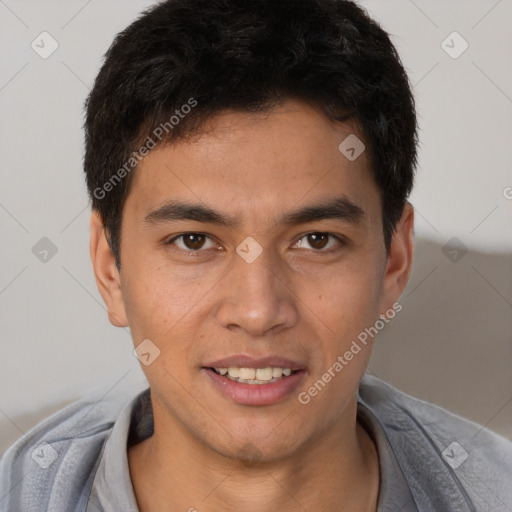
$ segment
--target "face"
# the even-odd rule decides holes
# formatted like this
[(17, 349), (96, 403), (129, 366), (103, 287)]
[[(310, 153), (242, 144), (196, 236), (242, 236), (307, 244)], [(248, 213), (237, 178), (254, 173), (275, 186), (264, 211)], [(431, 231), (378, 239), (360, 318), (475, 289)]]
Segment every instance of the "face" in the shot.
[[(348, 135), (359, 133), (348, 124), (334, 124), (315, 109), (291, 100), (263, 114), (223, 113), (210, 120), (201, 133), (193, 139), (153, 149), (138, 166), (123, 211), (121, 239), (121, 272), (119, 276), (95, 215), (92, 220), (91, 249), (99, 287), (114, 325), (129, 325), (135, 346), (148, 339), (151, 364), (141, 366), (152, 389), (156, 429), (177, 429), (190, 440), (228, 457), (279, 459), (301, 450), (352, 417), (358, 385), (370, 357), (370, 341), (356, 352), (352, 343), (396, 302), (410, 271), (412, 214), (407, 206), (387, 258), (383, 239), (380, 194), (369, 169), (365, 152), (352, 162), (337, 148)], [(351, 350), (352, 358), (342, 357)]]

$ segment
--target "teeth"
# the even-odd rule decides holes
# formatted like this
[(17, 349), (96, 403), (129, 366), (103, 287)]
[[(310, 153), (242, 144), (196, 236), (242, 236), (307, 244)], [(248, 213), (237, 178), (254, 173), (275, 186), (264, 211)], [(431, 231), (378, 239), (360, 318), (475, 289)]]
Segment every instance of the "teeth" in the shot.
[(257, 369), (255, 373), (255, 377), (257, 380), (264, 381), (269, 381), (271, 380), (273, 375), (272, 368), (268, 367), (270, 368), (265, 368)]
[(272, 382), (274, 382), (284, 376), (290, 376), (292, 372), (291, 368), (270, 367), (254, 369), (256, 368), (238, 367), (230, 367), (228, 368), (215, 368), (216, 373), (227, 377), (233, 380), (246, 383), (257, 384)]
[[(246, 380), (254, 380), (256, 375), (256, 370), (253, 368), (240, 368), (238, 374), (239, 379)], [(231, 373), (230, 376), (232, 376)]]
[(283, 369), (281, 368), (272, 368), (272, 377), (281, 377), (283, 374)]
[(239, 377), (239, 370), (241, 370), (237, 367), (230, 367), (229, 369), (228, 367), (228, 372), (227, 372), (230, 377), (237, 378)]

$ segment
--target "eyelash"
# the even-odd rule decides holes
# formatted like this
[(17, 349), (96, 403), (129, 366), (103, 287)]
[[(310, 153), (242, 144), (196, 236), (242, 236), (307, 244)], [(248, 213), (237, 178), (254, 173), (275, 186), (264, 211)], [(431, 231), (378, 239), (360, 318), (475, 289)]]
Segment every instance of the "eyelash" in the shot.
[[(319, 254), (330, 254), (338, 250), (342, 247), (347, 245), (347, 241), (342, 237), (328, 232), (316, 231), (312, 231), (301, 236), (294, 244), (294, 245), (304, 238), (312, 234), (325, 235), (335, 239), (339, 243), (339, 247), (332, 247), (326, 250), (320, 249), (309, 249), (312, 251)], [(205, 233), (197, 232), (186, 232), (180, 234), (165, 242), (165, 245), (172, 245), (177, 240), (187, 235), (201, 235), (211, 240), (213, 239)], [(175, 248), (174, 250), (179, 253), (183, 254), (187, 256), (192, 256), (202, 252), (204, 252), (208, 249), (186, 250), (179, 248)]]

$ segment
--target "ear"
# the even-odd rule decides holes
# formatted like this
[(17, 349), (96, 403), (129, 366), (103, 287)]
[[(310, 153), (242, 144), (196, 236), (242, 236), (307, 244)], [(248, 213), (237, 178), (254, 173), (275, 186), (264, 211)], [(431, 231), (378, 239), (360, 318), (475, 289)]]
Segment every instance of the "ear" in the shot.
[(90, 253), (97, 286), (107, 308), (109, 320), (115, 327), (126, 327), (128, 325), (121, 285), (121, 276), (115, 264), (115, 259), (107, 240), (103, 223), (99, 214), (96, 210), (92, 210), (90, 225)]
[(383, 290), (380, 310), (382, 315), (394, 305), (398, 300), (408, 282), (412, 267), (414, 252), (413, 230), (414, 226), (414, 209), (408, 201), (405, 206), (392, 238), (389, 254), (387, 259), (383, 284)]

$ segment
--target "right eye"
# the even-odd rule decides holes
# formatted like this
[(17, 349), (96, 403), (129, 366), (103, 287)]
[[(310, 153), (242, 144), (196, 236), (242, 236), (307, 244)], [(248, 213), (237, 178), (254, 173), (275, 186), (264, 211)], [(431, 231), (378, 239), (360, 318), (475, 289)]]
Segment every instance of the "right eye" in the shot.
[(188, 232), (190, 233), (184, 233), (177, 236), (168, 241), (166, 245), (174, 245), (182, 251), (187, 252), (199, 252), (200, 250), (205, 248), (205, 241), (210, 240), (210, 246), (207, 246), (206, 249), (215, 247), (215, 245), (211, 239), (206, 234), (200, 233)]

